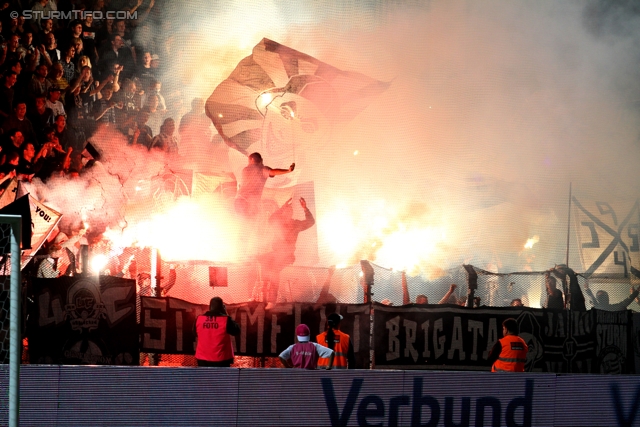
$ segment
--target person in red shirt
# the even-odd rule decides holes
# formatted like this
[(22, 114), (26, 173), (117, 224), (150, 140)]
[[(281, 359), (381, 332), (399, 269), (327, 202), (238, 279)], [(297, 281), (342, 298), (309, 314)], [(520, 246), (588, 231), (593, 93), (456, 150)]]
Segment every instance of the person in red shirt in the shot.
[(491, 372), (498, 372), (502, 371), (513, 372), (524, 372), (526, 357), (528, 351), (528, 347), (524, 340), (518, 336), (518, 325), (516, 320), (512, 318), (508, 318), (503, 321), (503, 338), (497, 341), (491, 351), (488, 359), (492, 366)]
[(220, 297), (215, 297), (210, 300), (209, 310), (202, 315), (197, 316), (194, 327), (196, 336), (196, 352), (195, 356), (199, 366), (222, 367), (230, 367), (234, 359), (234, 354), (232, 345), (231, 336), (236, 336), (240, 334), (240, 326), (227, 314), (225, 305)]

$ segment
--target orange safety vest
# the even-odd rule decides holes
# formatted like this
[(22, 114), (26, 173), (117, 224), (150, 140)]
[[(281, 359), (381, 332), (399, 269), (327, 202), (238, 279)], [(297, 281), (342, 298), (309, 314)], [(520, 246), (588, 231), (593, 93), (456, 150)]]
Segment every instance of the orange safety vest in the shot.
[(234, 358), (231, 336), (227, 333), (226, 328), (228, 316), (211, 316), (199, 315), (196, 321), (196, 330), (198, 339), (195, 356), (196, 359), (215, 362), (225, 361)]
[[(347, 369), (348, 361), (347, 356), (349, 347), (350, 337), (349, 335), (338, 330), (334, 330), (335, 337), (334, 340), (334, 357), (333, 368), (338, 369)], [(326, 331), (316, 337), (318, 344), (330, 348), (326, 340), (327, 331)], [(318, 368), (326, 368), (329, 362), (329, 358), (318, 358)]]
[(524, 370), (528, 348), (524, 340), (518, 336), (514, 335), (508, 335), (499, 340), (502, 346), (502, 350), (497, 361), (492, 365), (492, 372), (504, 371), (513, 372), (524, 372)]

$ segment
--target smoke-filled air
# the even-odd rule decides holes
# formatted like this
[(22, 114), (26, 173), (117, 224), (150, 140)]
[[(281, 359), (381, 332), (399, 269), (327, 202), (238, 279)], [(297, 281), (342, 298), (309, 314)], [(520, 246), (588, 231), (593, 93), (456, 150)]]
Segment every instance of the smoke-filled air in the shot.
[[(347, 1), (250, 1), (172, 2), (161, 12), (165, 18), (161, 29), (146, 23), (135, 33), (139, 43), (161, 44), (162, 92), (177, 124), (196, 98), (203, 100), (197, 107), (210, 116), (180, 134), (178, 156), (129, 145), (121, 133), (102, 128), (90, 140), (103, 156), (97, 164), (74, 181), (32, 181), (32, 191), (65, 215), (60, 228), (85, 228), (90, 237), (107, 242), (113, 252), (133, 245), (159, 247), (165, 260), (209, 260), (222, 263), (244, 262), (268, 249), (264, 231), (265, 215), (246, 219), (235, 212), (232, 193), (250, 152), (259, 151), (268, 167), (286, 169), (295, 162), (293, 173), (267, 180), (265, 190), (280, 206), (293, 196), (294, 217), (304, 218), (298, 199), (303, 194), (315, 217), (315, 227), (299, 236), (295, 265), (347, 267), (365, 259), (383, 267), (431, 278), (460, 263), (501, 271), (540, 271), (566, 261), (569, 191), (580, 200), (633, 201), (638, 197), (640, 180), (639, 59), (640, 15), (624, 8), (624, 2), (586, 1)], [(273, 95), (256, 92), (257, 136), (246, 143), (246, 154), (229, 144), (241, 137), (248, 120), (239, 118), (215, 127), (210, 114), (225, 120), (232, 109), (214, 110), (210, 97), (233, 72), (264, 38), (351, 74), (354, 82), (317, 93), (315, 100), (277, 106), (294, 105), (289, 117), (273, 117)], [(349, 91), (365, 79), (375, 82), (377, 89), (363, 96), (363, 90)], [(572, 230), (570, 264), (580, 263)], [(359, 106), (350, 116), (345, 113), (354, 103)], [(275, 89), (291, 82), (274, 80)]]

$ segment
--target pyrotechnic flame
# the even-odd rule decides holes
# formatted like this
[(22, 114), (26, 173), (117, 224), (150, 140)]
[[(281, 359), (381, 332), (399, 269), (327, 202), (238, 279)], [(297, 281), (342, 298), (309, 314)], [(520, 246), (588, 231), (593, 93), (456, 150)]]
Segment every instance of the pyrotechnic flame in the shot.
[(97, 254), (99, 255), (94, 255), (91, 260), (91, 267), (94, 272), (100, 272), (106, 265), (108, 261), (108, 257), (102, 254)]
[(121, 230), (107, 229), (104, 234), (105, 238), (112, 242), (113, 246), (121, 248), (132, 246), (158, 248), (164, 260), (208, 260), (222, 262), (236, 260), (238, 256), (237, 245), (238, 237), (235, 233), (243, 228), (218, 204), (195, 201), (185, 197), (179, 199), (165, 209), (152, 215), (149, 219), (136, 222)]
[(531, 249), (534, 245), (535, 244), (539, 242), (539, 237), (538, 235), (534, 235), (532, 238), (528, 239), (524, 246), (525, 249)]
[(427, 260), (437, 251), (439, 243), (444, 242), (446, 238), (446, 234), (442, 227), (429, 227), (413, 229), (408, 229), (404, 228), (388, 235), (383, 241), (382, 246), (377, 254), (377, 258), (384, 261), (386, 266), (393, 269), (402, 270), (413, 271), (425, 260)]
[[(347, 265), (353, 265), (361, 259), (366, 259), (387, 268), (415, 273), (420, 269), (422, 273), (434, 256), (441, 255), (441, 247), (446, 241), (446, 230), (444, 226), (427, 224), (422, 210), (411, 208), (403, 214), (378, 206), (371, 206), (371, 216), (364, 212), (349, 212), (344, 208), (331, 211), (320, 218), (318, 224), (320, 236), (325, 240), (333, 254), (339, 259), (348, 259)], [(346, 265), (342, 262), (339, 266)]]
[(263, 109), (266, 106), (270, 104), (273, 99), (273, 97), (271, 93), (264, 93), (260, 95), (259, 100), (259, 108)]

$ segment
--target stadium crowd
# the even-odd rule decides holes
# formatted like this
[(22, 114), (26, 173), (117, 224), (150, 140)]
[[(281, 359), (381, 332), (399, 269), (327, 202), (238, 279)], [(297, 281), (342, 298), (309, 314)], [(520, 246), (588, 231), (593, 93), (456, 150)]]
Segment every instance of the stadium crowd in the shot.
[[(153, 0), (89, 0), (85, 3), (69, 0), (39, 0), (24, 8), (26, 0), (0, 3), (0, 128), (2, 141), (0, 155), (0, 178), (6, 182), (14, 175), (25, 181), (37, 177), (45, 181), (52, 176), (78, 176), (99, 155), (87, 142), (101, 126), (111, 127), (121, 132), (130, 144), (139, 144), (149, 149), (177, 153), (176, 119), (182, 111), (168, 109), (166, 100), (161, 92), (161, 58), (169, 55), (166, 37), (151, 37), (151, 28), (161, 28), (159, 8)], [(204, 102), (196, 99), (192, 104), (197, 117), (204, 116)], [(137, 18), (117, 20), (108, 17), (124, 15)], [(182, 121), (190, 120), (188, 112)], [(69, 16), (81, 19), (61, 19)]]
[[(177, 60), (181, 47), (171, 43), (171, 20), (162, 19), (163, 0), (0, 0), (0, 193), (4, 190), (13, 177), (30, 181), (35, 177), (45, 181), (53, 176), (75, 177), (91, 166), (100, 155), (89, 142), (99, 128), (108, 127), (120, 132), (130, 145), (140, 145), (149, 150), (162, 150), (171, 155), (179, 154), (178, 134), (181, 142), (207, 134), (211, 123), (204, 113), (204, 101), (198, 98), (192, 99), (190, 112), (183, 108), (181, 95), (172, 93), (164, 97), (162, 79), (167, 62)], [(590, 305), (603, 309), (625, 309), (635, 298), (640, 305), (640, 288), (631, 290), (630, 297), (616, 304), (610, 304), (606, 292), (600, 290), (595, 297), (586, 287)], [(566, 307), (568, 296), (555, 286), (556, 279), (548, 275), (546, 282), (549, 305), (559, 309)], [(467, 305), (466, 297), (455, 295), (456, 284), (451, 286), (439, 303)], [(585, 308), (582, 292), (574, 276), (572, 298), (581, 297), (571, 306)], [(526, 296), (512, 300), (511, 305), (527, 305)], [(415, 303), (428, 304), (428, 297), (419, 295)], [(481, 306), (481, 300), (476, 297), (469, 306)], [(558, 278), (566, 281), (566, 273), (562, 271)], [(565, 284), (562, 289), (567, 293), (569, 286)]]

